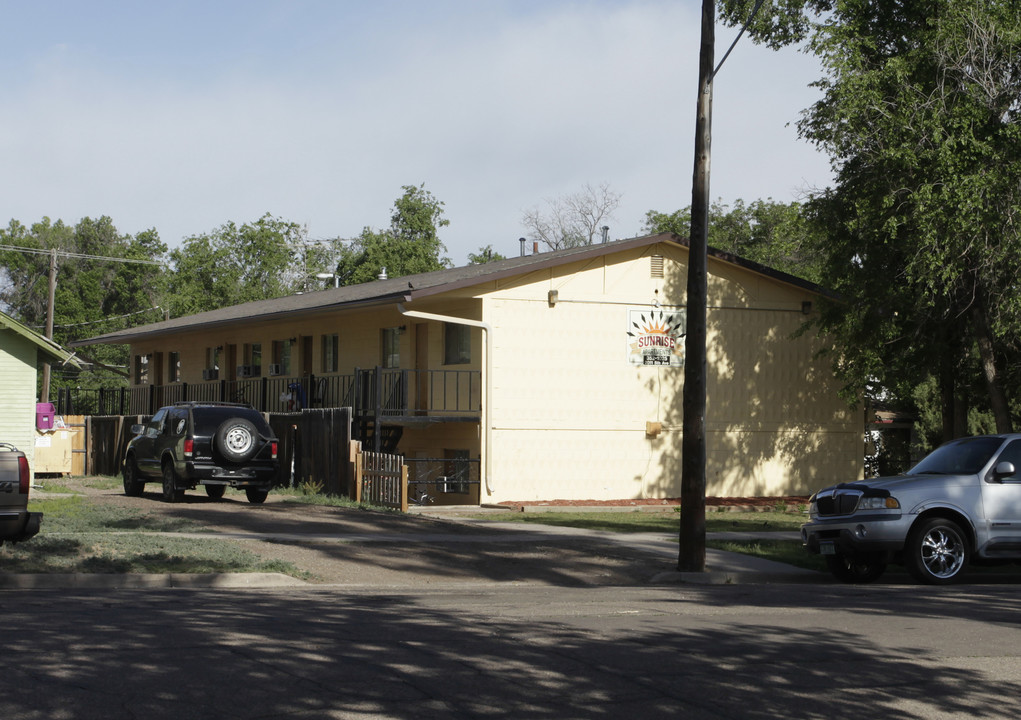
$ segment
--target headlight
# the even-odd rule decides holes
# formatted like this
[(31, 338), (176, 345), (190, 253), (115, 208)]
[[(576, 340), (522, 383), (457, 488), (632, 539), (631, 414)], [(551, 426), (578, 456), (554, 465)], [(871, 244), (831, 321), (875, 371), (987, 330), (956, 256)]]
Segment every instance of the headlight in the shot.
[(859, 500), (857, 511), (868, 510), (900, 509), (900, 505), (898, 499), (892, 497), (863, 497)]

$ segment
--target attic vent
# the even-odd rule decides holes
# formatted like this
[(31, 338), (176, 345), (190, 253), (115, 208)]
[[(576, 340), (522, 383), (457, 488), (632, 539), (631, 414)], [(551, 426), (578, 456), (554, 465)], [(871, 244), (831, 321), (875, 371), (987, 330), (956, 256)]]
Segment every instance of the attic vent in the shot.
[(660, 255), (654, 255), (650, 257), (651, 265), (650, 263), (651, 277), (654, 278), (664, 278), (664, 258)]

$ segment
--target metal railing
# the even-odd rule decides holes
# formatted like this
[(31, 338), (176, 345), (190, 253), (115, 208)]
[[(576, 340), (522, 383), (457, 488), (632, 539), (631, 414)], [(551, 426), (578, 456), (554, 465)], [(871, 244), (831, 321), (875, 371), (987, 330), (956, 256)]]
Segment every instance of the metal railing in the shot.
[(178, 402), (193, 401), (246, 402), (262, 412), (292, 412), (306, 408), (328, 408), (351, 407), (356, 416), (388, 418), (418, 415), (437, 415), (472, 418), (481, 413), (481, 372), (476, 370), (432, 370), (386, 369), (378, 367), (370, 369), (355, 369), (352, 374), (293, 377), (267, 377), (94, 389), (60, 388), (57, 393), (57, 413), (64, 415), (151, 415), (160, 407)]

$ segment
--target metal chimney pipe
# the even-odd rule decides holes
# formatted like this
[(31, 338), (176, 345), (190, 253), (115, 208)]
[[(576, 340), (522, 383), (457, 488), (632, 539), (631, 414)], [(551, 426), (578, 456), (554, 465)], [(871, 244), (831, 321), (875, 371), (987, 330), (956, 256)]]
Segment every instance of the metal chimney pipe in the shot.
[(519, 238), (520, 248), (520, 256), (523, 257), (526, 255), (526, 238), (523, 237)]
[(383, 266), (378, 276), (379, 281), (380, 280), (387, 280), (388, 278), (387, 274), (387, 270), (385, 266)]
[(608, 243), (609, 226), (601, 226), (602, 236), (602, 243), (604, 244)]

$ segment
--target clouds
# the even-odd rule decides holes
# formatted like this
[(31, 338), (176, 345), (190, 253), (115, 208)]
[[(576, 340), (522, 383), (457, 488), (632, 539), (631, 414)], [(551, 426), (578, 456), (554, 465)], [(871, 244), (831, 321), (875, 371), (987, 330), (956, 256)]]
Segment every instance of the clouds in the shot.
[[(13, 97), (0, 124), (0, 151), (6, 171), (0, 181), (0, 213), (30, 224), (44, 215), (72, 222), (83, 216), (111, 215), (120, 230), (133, 233), (154, 226), (169, 245), (229, 221), (252, 221), (267, 212), (308, 225), (312, 237), (354, 236), (365, 226), (384, 226), (402, 185), (423, 183), (445, 206), (451, 224), (442, 234), (452, 259), (463, 264), (467, 253), (490, 244), (509, 255), (516, 250), (522, 211), (587, 184), (608, 183), (625, 196), (611, 235), (620, 238), (638, 233), (646, 210), (671, 211), (690, 203), (699, 3), (689, 2), (412, 2), (384, 0), (375, 3), (283, 2), (92, 5), (42, 3), (18, 9), (22, 41), (0, 50), (0, 71)], [(715, 91), (713, 197), (793, 199), (797, 185), (826, 183), (826, 164), (785, 125), (813, 100), (805, 86), (819, 74), (811, 58), (757, 48), (744, 39), (721, 73)], [(717, 28), (718, 56), (735, 31)]]

